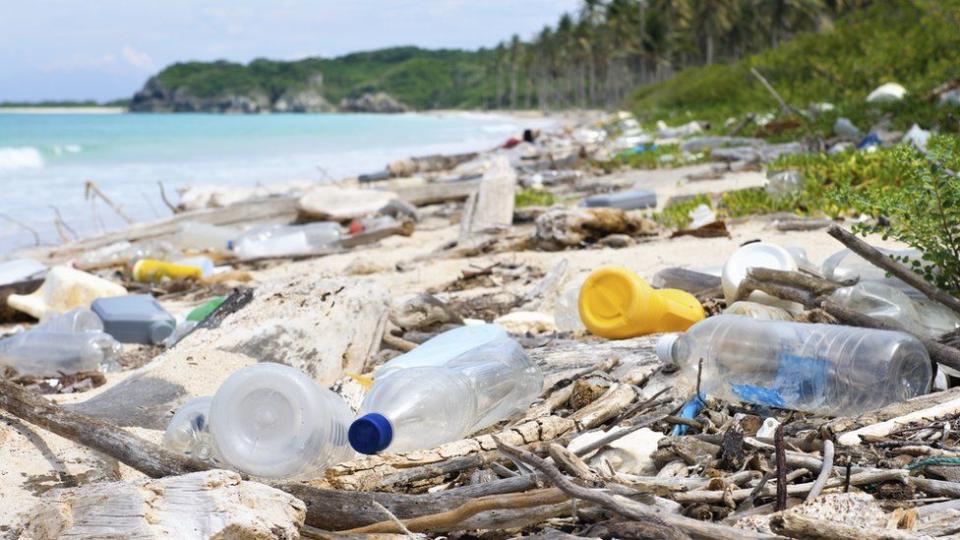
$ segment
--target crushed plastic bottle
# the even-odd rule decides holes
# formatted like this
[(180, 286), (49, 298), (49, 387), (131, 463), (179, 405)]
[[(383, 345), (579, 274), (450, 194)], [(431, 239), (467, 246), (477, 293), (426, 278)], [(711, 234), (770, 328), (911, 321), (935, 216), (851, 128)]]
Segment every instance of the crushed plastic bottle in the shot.
[(180, 407), (168, 424), (163, 437), (163, 446), (172, 451), (201, 461), (216, 467), (223, 467), (223, 462), (216, 449), (209, 427), (209, 418), (210, 406), (213, 398), (209, 396), (193, 398)]
[(412, 350), (394, 358), (379, 367), (374, 374), (374, 379), (380, 379), (392, 373), (405, 369), (417, 367), (429, 367), (442, 366), (452, 358), (475, 348), (497, 340), (509, 338), (506, 330), (497, 324), (477, 324), (459, 327), (442, 333), (426, 341)]
[(119, 241), (86, 253), (77, 259), (77, 263), (82, 267), (110, 266), (123, 264), (142, 259), (166, 259), (175, 255), (179, 255), (179, 251), (170, 243), (163, 241), (152, 241), (132, 244), (128, 241)]
[(0, 364), (12, 368), (22, 375), (41, 377), (56, 377), (84, 372), (114, 371), (118, 368), (121, 345), (109, 335), (103, 332), (99, 320), (92, 311), (78, 308), (63, 315), (53, 317), (31, 329), (0, 340)]
[(689, 229), (697, 229), (714, 222), (717, 220), (716, 214), (707, 204), (700, 204), (697, 207), (690, 211), (688, 215), (691, 220), (690, 224), (686, 227)]
[(689, 293), (675, 289), (654, 289), (634, 272), (622, 267), (604, 267), (592, 272), (582, 286), (578, 302), (580, 317), (584, 324), (593, 334), (610, 339), (622, 339), (660, 332), (683, 331), (704, 317), (705, 313), (699, 301)]
[[(898, 278), (887, 276), (887, 273), (848, 249), (843, 249), (826, 258), (822, 265), (821, 272), (826, 279), (839, 282), (854, 280), (881, 282), (901, 290), (906, 294), (914, 298), (925, 298), (922, 293)], [(909, 261), (921, 261), (921, 253), (915, 249), (897, 250), (882, 248), (876, 248), (886, 255), (901, 258), (905, 258)]]
[(696, 380), (699, 359), (704, 359), (700, 390), (708, 395), (730, 401), (742, 401), (768, 406), (836, 416), (854, 415), (924, 394), (929, 390), (932, 373), (931, 363), (925, 347), (914, 337), (904, 333), (833, 325), (758, 320), (732, 315), (721, 315), (709, 318), (693, 326), (685, 334), (664, 336), (657, 344), (657, 353), (661, 359), (679, 364), (688, 383)]
[(355, 455), (347, 440), (347, 430), (353, 417), (352, 411), (337, 394), (320, 386), (298, 369), (275, 363), (259, 363), (235, 372), (221, 385), (210, 403), (209, 428), (217, 454), (232, 468), (252, 475), (269, 478), (286, 478), (321, 472), (328, 466), (348, 460)]
[(765, 186), (765, 191), (775, 198), (781, 198), (798, 192), (802, 189), (804, 180), (802, 175), (799, 171), (793, 170), (786, 170), (784, 171), (768, 172), (767, 177), (767, 183)]
[(339, 246), (341, 239), (341, 232), (339, 224), (331, 222), (319, 222), (302, 225), (278, 225), (259, 228), (246, 232), (234, 243), (233, 250), (236, 256), (243, 259), (297, 255), (301, 255)]
[(510, 338), (502, 337), (451, 357), (442, 365), (405, 368), (377, 378), (361, 407), (360, 416), (349, 428), (349, 439), (353, 448), (362, 453), (397, 452), (433, 447), (459, 439), (527, 409), (542, 391), (543, 375), (540, 369), (525, 353), (520, 345)]
[(838, 289), (829, 296), (831, 300), (851, 310), (885, 321), (899, 325), (909, 332), (926, 338), (935, 339), (960, 327), (960, 317), (947, 308), (934, 302), (914, 299), (906, 295), (902, 290), (879, 281), (864, 281), (852, 286)]
[(63, 313), (78, 307), (89, 307), (93, 300), (103, 297), (121, 296), (127, 293), (125, 288), (117, 284), (88, 273), (65, 266), (57, 266), (50, 269), (45, 278), (44, 282), (38, 290), (28, 295), (10, 295), (7, 300), (9, 306), (39, 319), (43, 319), (52, 315)]
[(723, 314), (744, 316), (760, 320), (769, 320), (792, 321), (794, 320), (793, 316), (784, 309), (755, 302), (745, 301), (739, 301), (730, 305), (724, 310)]

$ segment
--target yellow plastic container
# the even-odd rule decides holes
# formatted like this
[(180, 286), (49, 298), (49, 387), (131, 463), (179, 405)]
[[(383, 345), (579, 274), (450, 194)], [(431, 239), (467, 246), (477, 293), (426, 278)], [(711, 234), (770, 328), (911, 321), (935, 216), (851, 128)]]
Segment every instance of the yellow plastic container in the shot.
[(622, 339), (663, 332), (683, 332), (706, 316), (698, 300), (687, 292), (675, 289), (654, 289), (638, 275), (628, 269), (619, 267), (604, 267), (593, 272), (584, 283), (581, 289), (578, 304), (581, 320), (593, 334), (610, 339)]
[(198, 267), (185, 265), (150, 259), (142, 259), (137, 261), (133, 268), (133, 279), (140, 282), (159, 282), (165, 277), (173, 280), (190, 279), (200, 279), (202, 276), (202, 269)]

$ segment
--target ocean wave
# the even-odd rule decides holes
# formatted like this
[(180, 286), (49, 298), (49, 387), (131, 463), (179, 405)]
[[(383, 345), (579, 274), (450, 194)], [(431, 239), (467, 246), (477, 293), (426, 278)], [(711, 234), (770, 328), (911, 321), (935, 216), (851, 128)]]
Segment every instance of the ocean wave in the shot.
[(39, 169), (44, 167), (44, 162), (40, 151), (33, 147), (0, 147), (0, 171), (8, 170), (27, 169)]
[(52, 153), (57, 156), (65, 154), (76, 154), (81, 152), (82, 148), (80, 145), (74, 144), (66, 144), (64, 145), (56, 145), (52, 147)]

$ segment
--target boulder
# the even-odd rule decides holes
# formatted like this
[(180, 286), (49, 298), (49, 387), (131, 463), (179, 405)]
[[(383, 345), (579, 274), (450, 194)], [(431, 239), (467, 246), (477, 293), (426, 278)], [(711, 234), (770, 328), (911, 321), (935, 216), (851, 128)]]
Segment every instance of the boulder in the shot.
[(341, 100), (339, 108), (341, 112), (389, 113), (398, 113), (407, 112), (409, 108), (385, 92), (371, 93), (367, 92), (358, 97), (348, 98)]
[(256, 482), (242, 481), (238, 473), (222, 470), (212, 470), (156, 480), (105, 483), (52, 491), (42, 498), (15, 528), (18, 538), (34, 540), (61, 538), (199, 538), (298, 539), (306, 514), (306, 506), (302, 501), (280, 490)]
[(559, 250), (597, 241), (611, 234), (624, 234), (632, 237), (645, 236), (656, 236), (660, 229), (656, 223), (644, 217), (641, 211), (626, 212), (620, 209), (610, 208), (556, 208), (544, 213), (536, 219), (536, 228), (533, 241), (542, 250)]
[(311, 220), (326, 220), (345, 221), (370, 215), (376, 213), (398, 197), (396, 193), (388, 191), (367, 189), (344, 188), (333, 186), (319, 186), (309, 191), (298, 200), (298, 212), (304, 217)]
[(286, 93), (277, 99), (272, 105), (272, 111), (282, 113), (286, 112), (295, 113), (323, 113), (332, 112), (336, 110), (334, 106), (327, 101), (320, 91), (316, 89), (309, 88), (301, 91)]

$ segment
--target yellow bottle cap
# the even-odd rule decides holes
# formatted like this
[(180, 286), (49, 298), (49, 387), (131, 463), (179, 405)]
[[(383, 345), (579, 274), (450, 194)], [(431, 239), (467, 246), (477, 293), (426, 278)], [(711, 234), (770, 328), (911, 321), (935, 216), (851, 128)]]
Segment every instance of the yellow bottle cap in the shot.
[(636, 298), (646, 292), (642, 290), (644, 285), (633, 272), (625, 268), (607, 267), (594, 271), (583, 284), (579, 299), (579, 308), (581, 319), (586, 327), (593, 333), (602, 337), (615, 338), (630, 337), (634, 330), (633, 320), (636, 303)]

